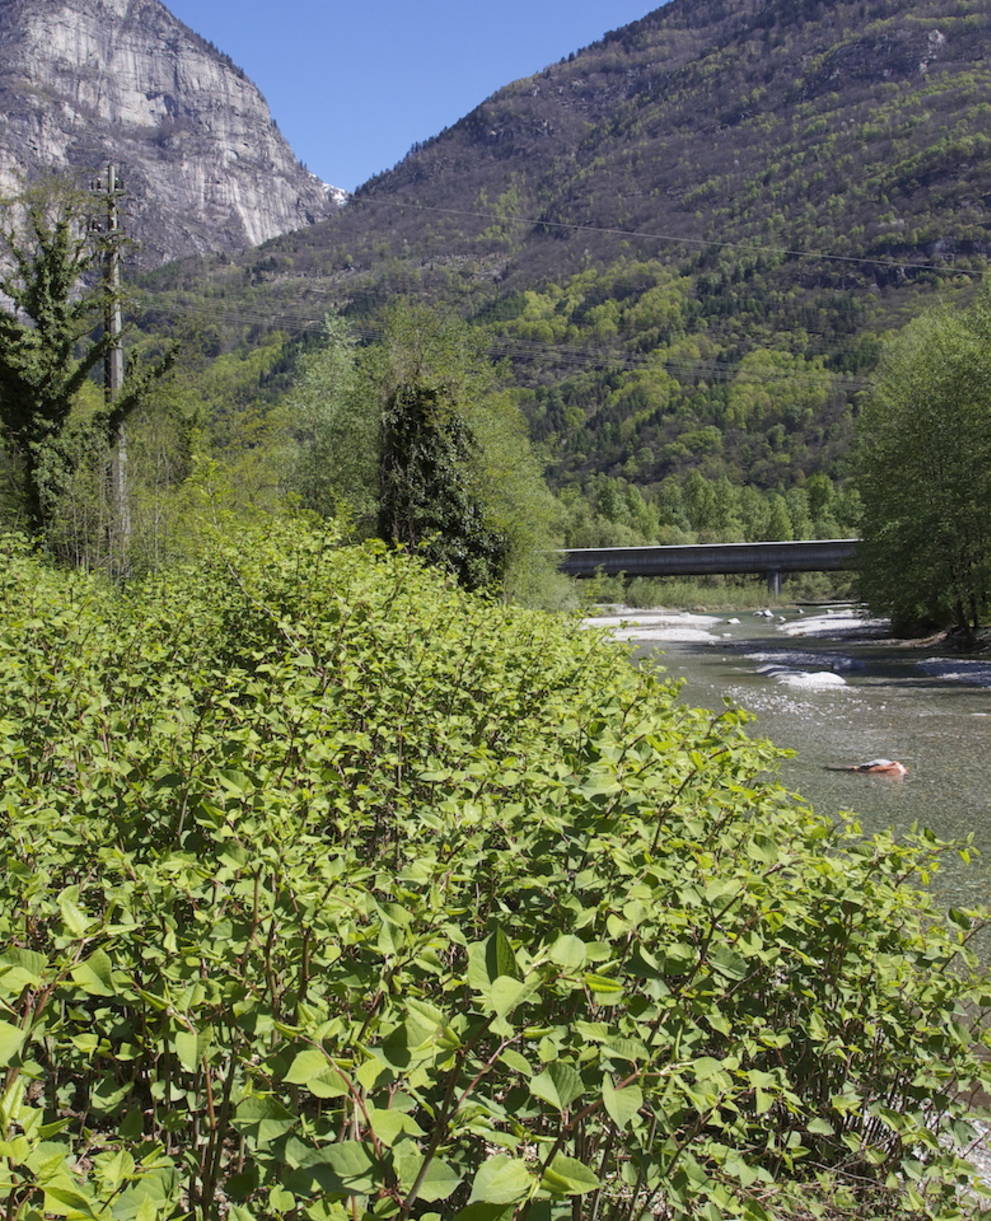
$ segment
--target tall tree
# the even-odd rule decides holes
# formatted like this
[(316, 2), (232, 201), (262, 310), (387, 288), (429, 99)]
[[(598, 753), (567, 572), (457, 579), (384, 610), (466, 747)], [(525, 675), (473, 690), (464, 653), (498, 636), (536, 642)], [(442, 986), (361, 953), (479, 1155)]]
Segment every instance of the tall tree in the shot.
[(345, 319), (331, 314), (325, 321), (321, 345), (305, 353), (299, 360), (293, 387), (281, 404), (282, 424), (290, 440), (282, 471), (282, 486), (302, 507), (326, 517), (347, 516), (362, 534), (373, 529), (377, 515), (376, 473), (378, 433), (377, 413), (369, 402), (369, 392), (359, 375), (357, 343)]
[(560, 597), (551, 553), (559, 507), (547, 488), (517, 403), (499, 384), (499, 374), (486, 353), (482, 336), (457, 317), (421, 304), (397, 301), (378, 318), (376, 341), (359, 352), (339, 319), (328, 322), (325, 347), (304, 357), (297, 383), (282, 405), (294, 444), (285, 482), (306, 507), (325, 513), (347, 513), (361, 532), (417, 549), (428, 561), (447, 568), (466, 586), (498, 588), (507, 596), (530, 602), (552, 602)]
[(487, 521), (479, 486), (479, 446), (467, 420), (441, 387), (416, 381), (400, 383), (388, 396), (382, 413), (378, 471), (378, 509), (377, 532), (381, 538), (420, 550), (430, 562), (453, 571), (461, 585), (471, 589), (499, 584), (504, 573), (509, 540)]
[(406, 501), (411, 518), (404, 527), (395, 517), (389, 524), (380, 512), (380, 533), (388, 526), (388, 536), (400, 541), (413, 523), (427, 558), (451, 569), (468, 588), (484, 585), (526, 602), (552, 602), (559, 597), (551, 552), (561, 510), (548, 490), (530, 441), (527, 427), (513, 394), (502, 387), (502, 372), (489, 358), (484, 335), (451, 313), (401, 299), (383, 312), (381, 341), (369, 350), (364, 366), (379, 403), (379, 510), (402, 481), (419, 480), (419, 491)]
[[(0, 306), (0, 427), (22, 470), (25, 521), (32, 535), (45, 537), (59, 499), (74, 468), (79, 447), (66, 444), (66, 434), (81, 391), (117, 340), (103, 328), (109, 289), (95, 272), (103, 254), (103, 235), (93, 220), (94, 200), (63, 184), (44, 184), (8, 206), (6, 222), (0, 227), (0, 292), (8, 303)], [(105, 434), (108, 453), (126, 418), (172, 362), (173, 352), (159, 360), (129, 371), (116, 398), (91, 417), (90, 425)]]
[(875, 392), (860, 421), (859, 484), (863, 502), (862, 588), (872, 606), (893, 616), (897, 626), (909, 630), (930, 625), (975, 630), (991, 608), (991, 298), (988, 292), (967, 308), (944, 308), (925, 313), (888, 345)]
[(43, 534), (67, 471), (56, 449), (80, 390), (111, 347), (108, 334), (88, 343), (78, 356), (80, 342), (90, 337), (102, 318), (101, 297), (93, 291), (76, 291), (98, 256), (79, 196), (61, 188), (35, 192), (8, 208), (8, 220), (0, 232), (0, 253), (11, 270), (0, 276), (0, 289), (11, 304), (0, 308), (0, 416), (6, 440), (22, 463), (24, 505), (29, 529), (35, 534)]

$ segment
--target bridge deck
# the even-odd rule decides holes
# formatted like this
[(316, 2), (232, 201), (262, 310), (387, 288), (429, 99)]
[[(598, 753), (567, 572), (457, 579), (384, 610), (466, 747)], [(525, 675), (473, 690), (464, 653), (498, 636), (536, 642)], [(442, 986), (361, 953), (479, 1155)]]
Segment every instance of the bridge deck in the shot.
[(580, 578), (591, 577), (599, 573), (607, 575), (658, 576), (727, 574), (759, 574), (780, 579), (780, 574), (797, 572), (849, 570), (854, 568), (858, 539), (801, 541), (578, 549), (562, 551), (561, 572)]

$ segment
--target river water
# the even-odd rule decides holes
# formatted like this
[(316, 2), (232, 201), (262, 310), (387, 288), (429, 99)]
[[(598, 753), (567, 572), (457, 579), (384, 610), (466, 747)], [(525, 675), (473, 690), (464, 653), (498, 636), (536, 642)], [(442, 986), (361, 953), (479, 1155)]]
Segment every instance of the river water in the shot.
[[(991, 659), (942, 654), (889, 641), (883, 624), (863, 620), (850, 610), (790, 610), (765, 619), (745, 611), (736, 616), (709, 617), (627, 612), (638, 621), (621, 632), (636, 643), (639, 655), (656, 654), (671, 676), (685, 680), (683, 700), (696, 706), (719, 709), (725, 696), (757, 716), (749, 732), (796, 752), (782, 763), (781, 782), (806, 797), (821, 814), (856, 811), (867, 833), (889, 827), (902, 832), (918, 822), (947, 840), (972, 836), (981, 856), (969, 866), (949, 856), (933, 887), (948, 906), (991, 906)], [(900, 760), (910, 771), (902, 778), (828, 770), (879, 758)], [(987, 953), (991, 940), (985, 935), (982, 948)]]

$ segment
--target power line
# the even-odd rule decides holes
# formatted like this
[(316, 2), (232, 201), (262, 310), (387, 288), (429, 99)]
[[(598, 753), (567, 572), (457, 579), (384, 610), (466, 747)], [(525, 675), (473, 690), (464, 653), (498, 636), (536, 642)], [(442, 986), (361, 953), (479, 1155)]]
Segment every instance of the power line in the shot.
[[(786, 382), (804, 382), (860, 390), (869, 384), (865, 379), (848, 377), (828, 369), (796, 371), (784, 370), (741, 370), (739, 364), (702, 357), (696, 358), (674, 356), (659, 360), (655, 351), (638, 354), (598, 348), (592, 349), (564, 343), (551, 344), (521, 336), (500, 333), (488, 346), (489, 354), (519, 359), (544, 356), (559, 364), (594, 367), (606, 370), (677, 369), (689, 374), (709, 374), (717, 378), (731, 377), (739, 381)], [(210, 309), (209, 319), (220, 323), (265, 325), (273, 330), (285, 330), (294, 336), (323, 334), (325, 319), (287, 310), (277, 311), (260, 306), (222, 310)], [(381, 339), (385, 333), (381, 327), (364, 323), (352, 323), (351, 330), (357, 338), (370, 342)], [(201, 305), (155, 305), (156, 312), (170, 316), (203, 314)]]
[[(817, 251), (751, 244), (723, 239), (686, 237), (610, 227), (529, 217), (516, 216), (509, 219), (514, 223), (544, 226), (678, 244), (701, 248), (735, 249), (748, 253), (827, 261), (905, 271), (926, 271), (942, 274), (983, 276), (987, 268), (889, 260)], [(368, 204), (506, 223), (506, 218), (491, 211), (444, 208), (401, 201), (359, 198), (348, 203), (349, 208)], [(376, 300), (382, 297), (385, 290), (380, 287), (367, 287), (350, 290), (344, 287), (321, 289), (302, 276), (294, 282), (304, 286), (305, 297), (331, 299), (343, 305), (363, 299)], [(487, 272), (466, 272), (462, 269), (459, 274), (476, 281), (493, 278)], [(259, 305), (255, 310), (265, 310), (264, 314), (254, 320), (263, 322), (273, 315), (270, 308)], [(320, 320), (307, 318), (304, 325), (317, 327), (323, 324)], [(406, 291), (413, 291), (421, 286), (410, 280)], [(250, 309), (238, 308), (238, 316), (247, 317)], [(191, 313), (198, 307), (190, 307)]]
[(634, 238), (704, 248), (734, 249), (749, 253), (881, 267), (891, 270), (922, 271), (961, 275), (983, 275), (987, 269), (921, 263), (838, 254), (824, 251), (805, 250), (755, 244), (715, 238), (697, 238), (573, 222), (551, 220), (544, 217), (506, 216), (487, 211), (446, 208), (401, 201), (361, 197), (349, 201), (348, 208), (367, 204), (498, 222), (503, 225), (511, 223)]
[[(804, 385), (857, 392), (871, 385), (868, 379), (847, 377), (827, 370), (802, 372), (742, 369), (736, 364), (703, 358), (696, 359), (674, 357), (658, 361), (655, 352), (638, 355), (585, 349), (567, 345), (548, 345), (520, 337), (500, 336), (488, 346), (489, 356), (522, 359), (543, 355), (574, 373), (596, 370), (610, 372), (663, 371), (676, 378), (697, 378), (710, 382), (735, 382), (739, 385)], [(221, 323), (255, 323), (288, 332), (291, 337), (323, 334), (324, 320), (259, 309), (255, 310), (210, 311), (210, 318)], [(352, 332), (357, 338), (370, 342), (380, 340), (385, 333), (381, 328), (364, 325), (352, 326)], [(200, 308), (171, 306), (158, 309), (161, 313), (174, 316), (181, 313), (200, 314)]]
[[(758, 245), (721, 239), (687, 237), (604, 226), (520, 216), (507, 218), (492, 211), (445, 208), (394, 200), (360, 198), (347, 205), (353, 207), (369, 204), (481, 220), (526, 224), (708, 248), (739, 250), (751, 254), (818, 260), (904, 271), (923, 271), (957, 275), (983, 275), (984, 269), (868, 258), (827, 252)], [(642, 357), (600, 350), (581, 349), (562, 344), (550, 345), (505, 334), (489, 348), (494, 354), (517, 358), (545, 354), (561, 365), (606, 367), (611, 370), (640, 369), (657, 361), (650, 353)], [(717, 380), (732, 378), (742, 381), (827, 383), (838, 388), (863, 389), (869, 384), (865, 379), (850, 378), (825, 370), (818, 373), (763, 373), (758, 377), (750, 370), (740, 370), (738, 365), (702, 360), (671, 359), (660, 362), (660, 367)], [(261, 305), (222, 310), (210, 309), (210, 317), (220, 322), (257, 324), (289, 330), (292, 335), (319, 334), (324, 320), (284, 308), (280, 311)], [(305, 297), (331, 299), (340, 305), (362, 299), (376, 299), (382, 296), (382, 288), (367, 287), (349, 291), (345, 288), (319, 288), (303, 279)], [(153, 309), (168, 315), (203, 313), (204, 305), (152, 305)], [(378, 339), (382, 333), (358, 327), (355, 332), (365, 338)], [(487, 277), (482, 272), (468, 273), (476, 281)]]

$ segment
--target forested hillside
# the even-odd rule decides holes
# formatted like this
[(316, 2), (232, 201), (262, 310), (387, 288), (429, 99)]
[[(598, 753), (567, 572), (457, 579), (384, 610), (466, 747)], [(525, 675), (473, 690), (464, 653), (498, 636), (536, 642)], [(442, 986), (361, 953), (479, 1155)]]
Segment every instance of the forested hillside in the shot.
[[(768, 0), (731, 5), (708, 0), (677, 0), (528, 80), (515, 82), (363, 188), (337, 219), (273, 242), (236, 260), (171, 267), (156, 276), (148, 318), (158, 325), (208, 310), (211, 341), (220, 348), (280, 327), (291, 335), (316, 331), (327, 308), (342, 308), (366, 328), (377, 307), (399, 292), (449, 302), (487, 331), (493, 353), (508, 357), (521, 400), (560, 487), (608, 477), (621, 492), (629, 483), (669, 504), (685, 493), (687, 475), (783, 493), (816, 475), (841, 480), (858, 401), (877, 359), (879, 334), (909, 317), (935, 296), (970, 292), (991, 252), (987, 205), (991, 197), (991, 72), (986, 55), (991, 16), (980, 0)], [(671, 528), (699, 525), (674, 512)]]

